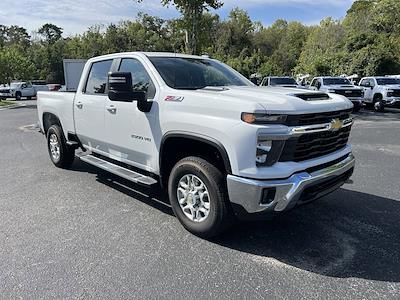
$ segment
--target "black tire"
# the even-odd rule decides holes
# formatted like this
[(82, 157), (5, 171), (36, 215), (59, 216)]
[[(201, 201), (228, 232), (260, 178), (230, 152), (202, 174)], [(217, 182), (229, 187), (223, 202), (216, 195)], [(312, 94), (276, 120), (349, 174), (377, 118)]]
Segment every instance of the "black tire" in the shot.
[[(68, 147), (64, 135), (60, 126), (56, 125), (52, 125), (47, 132), (47, 143), (49, 155), (54, 165), (60, 168), (69, 168), (72, 164), (74, 160), (75, 156), (75, 149)], [(52, 151), (50, 143), (52, 138), (56, 137), (58, 144), (58, 153), (59, 153), (58, 157), (52, 153)]]
[(5, 97), (1, 97), (0, 101), (1, 100), (5, 100), (4, 101), (8, 99)]
[(373, 106), (374, 110), (378, 112), (382, 112), (384, 111), (384, 107), (382, 95), (376, 95), (375, 97), (374, 95)]
[[(190, 232), (198, 236), (205, 238), (210, 238), (220, 234), (232, 224), (233, 216), (229, 202), (225, 178), (221, 172), (214, 166), (205, 160), (198, 157), (188, 157), (179, 161), (173, 168), (169, 178), (168, 191), (171, 205), (175, 215), (183, 226)], [(198, 222), (193, 221), (184, 213), (178, 200), (178, 188), (180, 180), (185, 176), (190, 174), (198, 177), (204, 184), (208, 190), (209, 198), (209, 213), (205, 220)]]
[(20, 92), (16, 92), (15, 97), (17, 101), (20, 101), (22, 98), (22, 94)]

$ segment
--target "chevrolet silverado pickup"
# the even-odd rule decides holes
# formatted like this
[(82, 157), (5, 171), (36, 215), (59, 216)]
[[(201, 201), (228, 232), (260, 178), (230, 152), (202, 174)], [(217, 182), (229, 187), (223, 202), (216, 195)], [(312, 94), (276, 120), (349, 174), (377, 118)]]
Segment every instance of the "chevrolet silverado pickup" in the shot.
[(354, 106), (353, 111), (358, 112), (361, 108), (362, 104), (364, 95), (364, 90), (361, 88), (352, 84), (347, 78), (343, 77), (317, 77), (312, 80), (311, 86), (310, 84), (310, 89), (319, 91), (327, 93), (333, 93), (345, 96), (352, 102)]
[(400, 78), (386, 77), (366, 77), (361, 79), (360, 83), (360, 87), (364, 88), (365, 95), (364, 98), (364, 103), (369, 107), (373, 107), (377, 111), (384, 111), (384, 107), (389, 107), (400, 108)]
[(353, 122), (351, 115), (353, 105), (349, 100), (340, 95), (294, 89), (257, 87), (235, 70), (214, 59), (180, 54), (131, 52), (92, 58), (86, 63), (76, 93), (62, 92), (38, 93), (38, 114), (41, 131), (45, 134), (50, 158), (56, 167), (68, 168), (73, 163), (75, 155), (83, 161), (140, 185), (166, 190), (174, 213), (183, 226), (192, 233), (204, 237), (215, 236), (228, 227), (234, 219), (268, 218), (297, 206), (317, 199), (339, 188), (352, 174), (355, 162), (348, 140)]

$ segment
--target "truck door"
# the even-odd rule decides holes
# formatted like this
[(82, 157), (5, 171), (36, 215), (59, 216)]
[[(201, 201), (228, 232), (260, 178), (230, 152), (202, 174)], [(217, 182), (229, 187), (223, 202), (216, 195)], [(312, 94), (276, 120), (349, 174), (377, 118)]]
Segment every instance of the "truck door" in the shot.
[[(150, 112), (142, 112), (137, 107), (137, 102), (125, 102), (106, 100), (105, 123), (109, 156), (114, 159), (151, 172), (155, 171), (158, 161), (157, 150), (156, 145), (160, 145), (161, 133), (158, 118), (158, 109), (157, 102), (154, 102)], [(154, 83), (144, 66), (138, 59), (132, 58), (125, 58), (120, 61), (117, 70), (123, 72), (131, 72), (132, 78), (133, 90), (138, 91), (146, 91), (148, 100), (151, 101), (155, 99), (156, 91)]]
[(106, 89), (108, 73), (111, 69), (113, 60), (106, 60), (92, 63), (89, 73), (86, 80), (86, 84), (83, 90), (77, 91), (74, 102), (74, 111), (75, 129), (78, 136), (83, 145), (89, 150), (102, 153), (102, 152), (107, 153), (107, 148), (105, 144), (105, 127), (104, 123), (105, 109), (105, 103), (108, 97)]
[(34, 88), (31, 83), (23, 83), (21, 86), (21, 93), (22, 97), (30, 97), (35, 96), (35, 92)]

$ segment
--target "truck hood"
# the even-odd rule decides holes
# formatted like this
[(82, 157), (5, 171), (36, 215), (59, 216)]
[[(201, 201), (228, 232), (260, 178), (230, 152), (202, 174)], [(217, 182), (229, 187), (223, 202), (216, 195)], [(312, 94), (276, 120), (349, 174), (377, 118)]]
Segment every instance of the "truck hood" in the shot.
[(400, 89), (400, 85), (384, 85), (383, 88), (388, 89)]
[[(218, 107), (224, 104), (227, 108), (238, 107), (244, 112), (254, 110), (264, 110), (268, 113), (279, 113), (296, 114), (313, 113), (333, 111), (348, 109), (353, 107), (352, 103), (345, 97), (340, 95), (330, 94), (328, 99), (325, 93), (317, 92), (309, 90), (277, 87), (240, 87), (237, 86), (224, 89), (205, 89), (193, 91), (187, 91), (188, 97), (195, 96), (194, 98), (202, 97), (213, 98), (219, 102)], [(325, 95), (326, 99), (319, 99), (308, 101), (297, 96), (310, 94), (319, 95)]]

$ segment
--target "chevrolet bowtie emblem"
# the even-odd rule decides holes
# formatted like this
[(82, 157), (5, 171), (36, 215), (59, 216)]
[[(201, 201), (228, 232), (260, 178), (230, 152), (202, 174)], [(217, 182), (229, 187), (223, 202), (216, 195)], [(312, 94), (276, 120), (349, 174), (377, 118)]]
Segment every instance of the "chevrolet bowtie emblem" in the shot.
[(343, 126), (343, 122), (341, 120), (337, 119), (333, 119), (331, 122), (331, 125), (330, 130), (332, 131), (336, 131), (340, 130)]

